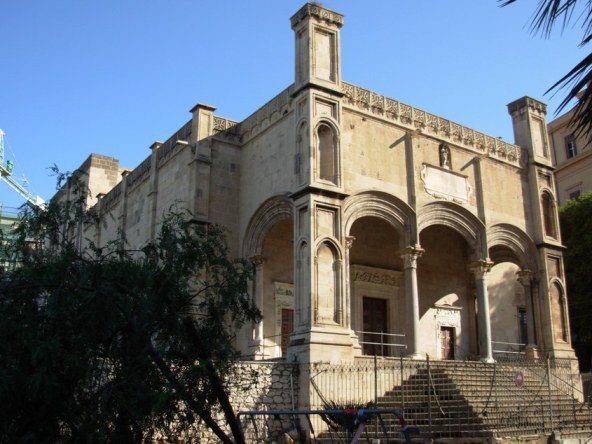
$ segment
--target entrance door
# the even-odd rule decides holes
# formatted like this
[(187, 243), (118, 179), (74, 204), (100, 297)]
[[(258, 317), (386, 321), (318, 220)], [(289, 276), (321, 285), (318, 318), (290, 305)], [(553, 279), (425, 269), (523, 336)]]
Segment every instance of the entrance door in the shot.
[(281, 347), (282, 357), (287, 357), (287, 349), (289, 341), (290, 335), (292, 333), (294, 324), (294, 309), (281, 308)]
[(385, 356), (389, 355), (389, 347), (383, 344), (388, 343), (388, 337), (380, 333), (387, 333), (387, 300), (367, 297), (363, 297), (363, 332), (363, 355), (372, 355)]
[(455, 346), (455, 331), (454, 327), (441, 327), (440, 332), (441, 358), (444, 360), (454, 360)]

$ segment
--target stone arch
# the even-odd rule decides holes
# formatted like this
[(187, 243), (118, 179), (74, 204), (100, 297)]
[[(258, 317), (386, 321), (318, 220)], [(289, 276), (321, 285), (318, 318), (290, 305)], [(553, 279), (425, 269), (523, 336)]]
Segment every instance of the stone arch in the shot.
[(406, 243), (401, 248), (408, 245), (413, 245), (418, 243), (417, 233), (415, 227), (415, 215), (412, 209), (404, 202), (394, 196), (387, 193), (376, 191), (365, 191), (349, 197), (345, 202), (344, 207), (344, 213), (345, 233), (350, 233), (352, 226), (357, 219), (369, 216), (379, 218), (386, 221), (396, 230), (400, 237)]
[(535, 243), (524, 231), (510, 224), (500, 223), (488, 228), (487, 233), (489, 256), (494, 263), (507, 262), (511, 262), (517, 265), (523, 269), (528, 269), (536, 273), (538, 268), (536, 259), (537, 255)]
[(418, 211), (418, 233), (426, 228), (433, 225), (442, 225), (451, 228), (461, 234), (477, 255), (476, 259), (484, 259), (487, 255), (486, 248), (482, 243), (485, 226), (475, 215), (460, 205), (446, 201), (429, 202)]
[(294, 214), (293, 202), (286, 196), (281, 195), (272, 197), (267, 200), (255, 211), (250, 220), (246, 230), (243, 242), (243, 256), (248, 258), (262, 254), (264, 241), (271, 228), (278, 222), (284, 220), (293, 220)]

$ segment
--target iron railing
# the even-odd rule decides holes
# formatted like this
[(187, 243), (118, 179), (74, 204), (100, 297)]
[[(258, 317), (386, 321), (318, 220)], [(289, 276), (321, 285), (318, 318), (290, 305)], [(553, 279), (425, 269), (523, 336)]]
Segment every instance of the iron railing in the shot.
[(389, 356), (394, 357), (403, 355), (406, 349), (405, 338), (405, 334), (399, 334), (379, 332), (361, 331), (357, 331), (355, 332), (359, 339), (359, 342), (362, 347), (362, 353), (365, 355)]
[(350, 364), (313, 363), (308, 365), (309, 377), (313, 388), (310, 398), (310, 409), (324, 409), (329, 405), (366, 405), (371, 402), (376, 408), (395, 408), (401, 410), (410, 423), (421, 428), (423, 436), (434, 438), (473, 438), (497, 436), (521, 436), (552, 432), (560, 428), (565, 433), (589, 433), (592, 429), (592, 416), (589, 406), (581, 401), (582, 396), (578, 394), (579, 375), (572, 362), (555, 359), (532, 360), (520, 355), (513, 355), (515, 359), (507, 357), (492, 364), (475, 361), (432, 361), (428, 359), (420, 361), (403, 358), (396, 359), (383, 357), (361, 358)]

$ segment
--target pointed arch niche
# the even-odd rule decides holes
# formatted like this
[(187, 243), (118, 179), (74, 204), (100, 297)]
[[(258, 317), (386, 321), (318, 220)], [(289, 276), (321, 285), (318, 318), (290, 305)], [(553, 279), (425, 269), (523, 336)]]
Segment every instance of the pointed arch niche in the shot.
[(323, 120), (316, 128), (315, 134), (316, 148), (316, 168), (317, 178), (321, 181), (328, 182), (339, 187), (339, 139), (337, 131), (333, 125)]

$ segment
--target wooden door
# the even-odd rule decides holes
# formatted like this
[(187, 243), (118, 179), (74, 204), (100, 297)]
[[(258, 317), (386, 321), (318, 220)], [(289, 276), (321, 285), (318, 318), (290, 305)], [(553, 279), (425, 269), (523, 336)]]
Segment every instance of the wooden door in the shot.
[(441, 327), (440, 332), (441, 358), (444, 360), (454, 360), (455, 348), (455, 331), (454, 327)]
[(383, 344), (388, 343), (388, 337), (379, 333), (387, 333), (387, 300), (367, 297), (363, 297), (363, 332), (363, 354), (368, 355), (372, 355), (385, 356), (389, 355), (389, 347)]
[(291, 332), (292, 333), (294, 325), (294, 309), (281, 308), (281, 347), (282, 357), (287, 357), (287, 350)]

